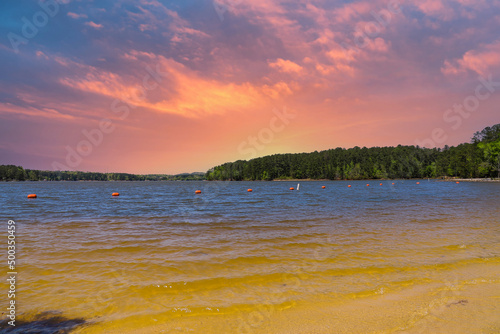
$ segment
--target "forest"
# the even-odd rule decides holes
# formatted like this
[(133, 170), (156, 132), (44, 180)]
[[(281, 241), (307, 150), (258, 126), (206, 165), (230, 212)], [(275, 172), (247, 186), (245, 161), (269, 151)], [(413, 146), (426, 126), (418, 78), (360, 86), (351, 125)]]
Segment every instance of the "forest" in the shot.
[(249, 160), (226, 163), (211, 169), (205, 173), (187, 173), (174, 175), (158, 174), (141, 175), (122, 173), (107, 173), (72, 171), (46, 171), (26, 169), (13, 165), (0, 165), (0, 181), (153, 181), (230, 180), (238, 181), (245, 180), (327, 179), (338, 180), (421, 178), (455, 177), (464, 178), (473, 178), (500, 177), (500, 123), (476, 132), (469, 143), (464, 143), (454, 147), (434, 148), (423, 148), (416, 146), (378, 147), (366, 148), (355, 147), (350, 149), (338, 148), (313, 153), (279, 154)]
[(46, 171), (25, 169), (19, 166), (11, 165), (0, 165), (0, 181), (181, 181), (202, 180), (205, 178), (203, 173), (198, 173), (170, 175), (157, 174), (141, 175), (122, 173), (104, 173), (92, 172), (70, 171)]
[(312, 179), (348, 180), (377, 179), (424, 178), (454, 177), (473, 178), (500, 177), (500, 123), (477, 132), (473, 136), (470, 143), (464, 143), (454, 147), (434, 148), (424, 148), (416, 146), (379, 147), (365, 148), (356, 147), (348, 149), (339, 148), (310, 153), (286, 154), (278, 154), (254, 159), (247, 161), (237, 161), (220, 165), (209, 170), (206, 174), (206, 180), (267, 180)]

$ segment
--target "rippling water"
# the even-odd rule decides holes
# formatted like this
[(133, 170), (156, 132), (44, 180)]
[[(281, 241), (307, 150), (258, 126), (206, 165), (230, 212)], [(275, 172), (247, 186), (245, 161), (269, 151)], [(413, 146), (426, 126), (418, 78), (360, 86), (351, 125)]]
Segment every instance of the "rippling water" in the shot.
[[(87, 321), (77, 331), (98, 333), (112, 330), (140, 328), (188, 316), (192, 319), (226, 314), (247, 314), (264, 306), (283, 311), (301, 304), (321, 301), (332, 302), (368, 297), (420, 284), (444, 280), (438, 273), (473, 264), (499, 261), (500, 183), (466, 183), (399, 181), (358, 182), (301, 182), (300, 191), (287, 190), (297, 182), (35, 182), (0, 184), (1, 220), (6, 232), (8, 219), (16, 220), (18, 255), (18, 319), (32, 320), (44, 312)], [(221, 325), (226, 332), (239, 332), (238, 323)], [(202, 333), (210, 331), (201, 323), (191, 331)], [(28, 193), (37, 193), (38, 199), (26, 199)], [(0, 301), (6, 305), (6, 297), (3, 292)], [(111, 192), (119, 192), (121, 196), (113, 198)], [(0, 288), (5, 291), (8, 285), (1, 283)], [(198, 188), (203, 194), (194, 195)]]

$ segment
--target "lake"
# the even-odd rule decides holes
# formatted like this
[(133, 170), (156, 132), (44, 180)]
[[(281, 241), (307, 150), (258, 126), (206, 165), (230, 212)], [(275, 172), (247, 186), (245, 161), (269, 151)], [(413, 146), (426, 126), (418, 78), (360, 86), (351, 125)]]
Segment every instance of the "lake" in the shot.
[[(9, 219), (16, 222), (17, 333), (24, 333), (30, 328), (38, 333), (53, 333), (61, 329), (73, 333), (383, 333), (470, 332), (496, 332), (500, 327), (499, 311), (500, 271), (500, 183), (444, 182), (433, 180), (378, 181), (300, 181), (300, 190), (290, 191), (298, 182), (26, 182), (0, 183), (1, 225), (6, 236)], [(2, 312), (6, 312), (8, 284), (3, 279), (0, 285)], [(7, 237), (1, 243), (4, 260), (7, 252)], [(15, 333), (14, 329), (3, 322), (4, 333)], [(37, 193), (38, 199), (27, 199), (30, 193)], [(112, 192), (120, 192), (120, 197), (111, 197)], [(4, 276), (9, 271), (4, 261)]]

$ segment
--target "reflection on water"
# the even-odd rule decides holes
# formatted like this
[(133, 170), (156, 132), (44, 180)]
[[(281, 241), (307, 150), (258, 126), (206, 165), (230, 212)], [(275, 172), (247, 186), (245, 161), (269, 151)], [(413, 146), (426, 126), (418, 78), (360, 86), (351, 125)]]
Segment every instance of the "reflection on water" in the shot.
[[(297, 182), (114, 182), (0, 183), (1, 220), (13, 219), (18, 224), (19, 318), (32, 319), (41, 312), (57, 310), (70, 319), (88, 319), (88, 331), (102, 323), (130, 325), (132, 318), (151, 323), (180, 317), (247, 312), (267, 304), (281, 310), (312, 301), (336, 301), (376, 295), (420, 284), (441, 281), (440, 272), (483, 263), (499, 263), (499, 184), (479, 183), (453, 183), (422, 180), (418, 186), (415, 181), (383, 181), (366, 186), (366, 182), (301, 182), (300, 191), (287, 190)], [(28, 193), (36, 193), (39, 199), (27, 200)], [(111, 192), (120, 192), (120, 197), (112, 198)], [(197, 189), (202, 189), (202, 195), (194, 195)]]

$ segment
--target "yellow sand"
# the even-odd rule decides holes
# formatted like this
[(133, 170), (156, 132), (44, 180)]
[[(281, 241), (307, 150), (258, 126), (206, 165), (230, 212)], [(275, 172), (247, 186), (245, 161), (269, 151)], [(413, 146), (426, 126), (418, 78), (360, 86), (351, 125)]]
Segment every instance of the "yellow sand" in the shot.
[(441, 282), (409, 286), (395, 291), (386, 292), (381, 290), (379, 294), (366, 297), (357, 297), (318, 302), (309, 301), (279, 309), (275, 306), (263, 305), (248, 313), (217, 314), (204, 316), (193, 316), (187, 315), (173, 319), (159, 314), (152, 316), (148, 314), (131, 319), (100, 322), (78, 329), (75, 333), (230, 333), (273, 333), (277, 334), (306, 333), (456, 333), (500, 333), (500, 264), (496, 263), (477, 264), (443, 273)]

